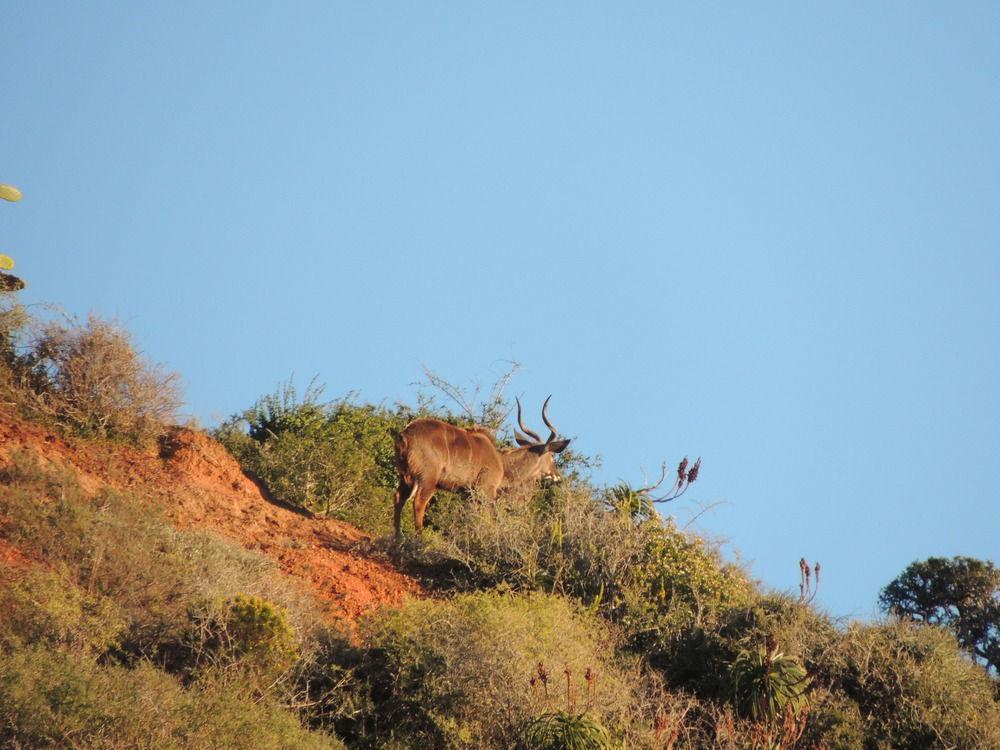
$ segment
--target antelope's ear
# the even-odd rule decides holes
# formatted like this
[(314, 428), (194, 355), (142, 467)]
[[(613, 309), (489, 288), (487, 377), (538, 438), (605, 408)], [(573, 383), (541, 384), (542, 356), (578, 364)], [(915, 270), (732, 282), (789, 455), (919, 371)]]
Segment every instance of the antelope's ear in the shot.
[(556, 453), (560, 453), (567, 448), (571, 441), (570, 439), (564, 439), (550, 442), (546, 444), (546, 452)]
[(514, 435), (515, 440), (519, 446), (526, 447), (534, 446), (537, 442), (532, 440), (522, 433), (515, 430)]

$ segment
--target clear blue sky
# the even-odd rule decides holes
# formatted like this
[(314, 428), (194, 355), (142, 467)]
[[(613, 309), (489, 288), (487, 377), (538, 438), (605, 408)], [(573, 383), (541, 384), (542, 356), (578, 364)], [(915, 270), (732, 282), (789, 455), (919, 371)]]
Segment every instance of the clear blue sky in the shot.
[(0, 207), (0, 243), (30, 284), (23, 298), (122, 318), (149, 357), (183, 373), (190, 412), (209, 424), (248, 405), (290, 375), (319, 375), (331, 397), (357, 388), (368, 401), (411, 400), (423, 364), (456, 381), (491, 380), (511, 357), (525, 365), (511, 386), (534, 410), (551, 391), (553, 417), (582, 451), (604, 456), (597, 480), (639, 479), (665, 459), (704, 455), (703, 475), (688, 498), (727, 502), (699, 521), (706, 534), (725, 536), (760, 579), (777, 588), (795, 589), (799, 556), (822, 561), (826, 575), (818, 602), (836, 615), (873, 616), (878, 589), (915, 559), (938, 554), (1000, 558), (1000, 7), (999, 3), (605, 3), (6, 3), (0, 11), (1, 180), (21, 187), (24, 201)]

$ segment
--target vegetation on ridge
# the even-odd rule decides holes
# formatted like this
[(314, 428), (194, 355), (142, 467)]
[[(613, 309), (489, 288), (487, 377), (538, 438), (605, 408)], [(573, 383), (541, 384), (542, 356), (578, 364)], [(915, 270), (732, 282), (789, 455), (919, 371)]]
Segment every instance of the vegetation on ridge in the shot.
[[(996, 628), (994, 564), (964, 559), (913, 565), (882, 594), (892, 617), (876, 624), (839, 624), (813, 606), (807, 588), (797, 597), (765, 591), (710, 544), (653, 513), (641, 490), (597, 487), (579, 475), (586, 458), (568, 456), (568, 481), (539, 490), (527, 503), (488, 502), (444, 494), (436, 502), (424, 542), (390, 540), (393, 433), (418, 413), (464, 422), (424, 401), (416, 408), (374, 406), (347, 398), (325, 404), (313, 388), (300, 401), (290, 385), (223, 424), (216, 435), (278, 501), (353, 520), (377, 536), (365, 552), (385, 556), (421, 576), (436, 595), (362, 617), (350, 635), (324, 621), (310, 597), (291, 585), (270, 560), (205, 533), (178, 530), (155, 513), (145, 498), (108, 490), (84, 491), (74, 473), (17, 453), (0, 464), (0, 545), (24, 555), (24, 563), (0, 563), (0, 747), (163, 748), (253, 747), (507, 749), (589, 748), (846, 750), (1000, 748), (1000, 717), (996, 677), (971, 657), (987, 662)], [(175, 380), (137, 356), (123, 330), (95, 319), (59, 330), (37, 327), (15, 303), (0, 313), (0, 389), (8, 408), (82, 438), (147, 443), (162, 430), (176, 402)]]

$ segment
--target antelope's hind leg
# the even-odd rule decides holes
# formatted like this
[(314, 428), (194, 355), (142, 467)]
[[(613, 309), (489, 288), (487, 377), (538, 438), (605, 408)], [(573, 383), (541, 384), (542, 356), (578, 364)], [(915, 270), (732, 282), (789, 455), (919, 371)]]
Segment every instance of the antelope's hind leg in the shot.
[(417, 488), (414, 493), (413, 505), (414, 515), (414, 525), (418, 536), (422, 537), (424, 521), (424, 516), (429, 503), (435, 493), (436, 487), (431, 485), (429, 491), (423, 488)]

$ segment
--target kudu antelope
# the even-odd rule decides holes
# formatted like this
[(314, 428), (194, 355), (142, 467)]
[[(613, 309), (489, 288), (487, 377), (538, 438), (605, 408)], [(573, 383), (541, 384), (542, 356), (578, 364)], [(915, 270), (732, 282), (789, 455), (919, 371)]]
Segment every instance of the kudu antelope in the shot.
[(517, 399), (517, 422), (522, 432), (514, 431), (517, 448), (499, 449), (495, 446), (492, 433), (484, 428), (462, 428), (434, 419), (418, 419), (411, 422), (396, 439), (396, 465), (399, 481), (395, 499), (394, 523), (397, 537), (401, 536), (401, 514), (406, 502), (412, 498), (415, 530), (422, 534), (424, 515), (428, 504), (437, 490), (477, 490), (491, 500), (496, 498), (498, 491), (525, 488), (542, 479), (552, 479), (557, 481), (561, 478), (555, 462), (555, 455), (565, 450), (571, 440), (558, 438), (558, 432), (548, 419), (546, 411), (550, 396), (543, 404), (542, 420), (552, 433), (545, 441), (523, 424), (520, 403)]

